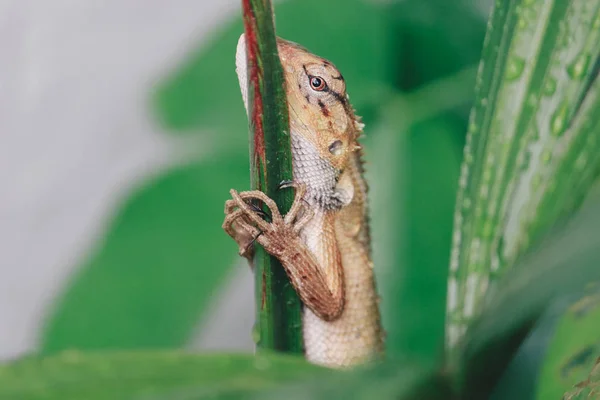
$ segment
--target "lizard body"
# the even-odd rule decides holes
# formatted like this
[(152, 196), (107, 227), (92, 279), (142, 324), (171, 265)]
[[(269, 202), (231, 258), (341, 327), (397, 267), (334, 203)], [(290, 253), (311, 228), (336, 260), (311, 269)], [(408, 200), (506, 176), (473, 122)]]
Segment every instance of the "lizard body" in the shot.
[[(309, 52), (295, 43), (278, 38), (278, 49), (285, 76), (285, 85), (289, 112), (292, 149), (293, 185), (296, 189), (296, 197), (291, 209), (283, 218), (275, 205), (264, 193), (256, 191), (238, 193), (232, 189), (233, 199), (226, 203), (224, 229), (240, 245), (240, 254), (250, 257), (249, 251), (255, 241), (280, 260), (305, 306), (303, 313), (303, 331), (305, 355), (310, 362), (331, 367), (348, 367), (375, 359), (383, 353), (383, 336), (371, 258), (370, 237), (367, 212), (367, 186), (363, 176), (362, 153), (358, 140), (364, 126), (355, 115), (346, 93), (344, 78), (332, 63)], [(245, 43), (243, 34), (237, 44), (236, 67), (245, 104), (248, 111)], [(253, 200), (263, 201), (271, 210), (271, 221), (267, 222), (250, 204)]]

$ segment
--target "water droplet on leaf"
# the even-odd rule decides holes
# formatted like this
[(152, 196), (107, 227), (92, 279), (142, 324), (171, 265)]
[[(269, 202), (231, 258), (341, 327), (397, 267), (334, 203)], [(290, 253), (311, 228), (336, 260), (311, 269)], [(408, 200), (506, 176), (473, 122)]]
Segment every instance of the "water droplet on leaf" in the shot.
[(569, 108), (566, 102), (562, 102), (557, 109), (553, 115), (551, 121), (551, 133), (555, 136), (561, 136), (566, 128), (568, 112), (569, 112)]
[(587, 164), (587, 155), (584, 153), (577, 158), (577, 159), (575, 163), (575, 168), (579, 170), (583, 170)]
[(471, 205), (471, 200), (469, 198), (465, 198), (463, 201), (463, 209), (466, 210), (470, 209)]
[(529, 151), (525, 151), (523, 155), (523, 159), (522, 161), (520, 170), (523, 171), (527, 170), (529, 168), (531, 160), (531, 152)]
[(541, 156), (543, 163), (548, 164), (551, 160), (552, 156), (552, 152), (549, 150), (544, 150), (541, 155)]
[(574, 61), (574, 62), (567, 67), (567, 72), (571, 78), (578, 80), (582, 80), (587, 72), (591, 57), (589, 54), (585, 53), (578, 56)]
[(557, 84), (556, 79), (549, 77), (551, 78), (546, 79), (544, 83), (543, 90), (543, 94), (547, 96), (550, 96), (554, 94), (556, 90)]
[(505, 74), (505, 78), (509, 81), (515, 80), (520, 77), (524, 69), (525, 65), (525, 60), (522, 58), (513, 56), (509, 58), (506, 68)]

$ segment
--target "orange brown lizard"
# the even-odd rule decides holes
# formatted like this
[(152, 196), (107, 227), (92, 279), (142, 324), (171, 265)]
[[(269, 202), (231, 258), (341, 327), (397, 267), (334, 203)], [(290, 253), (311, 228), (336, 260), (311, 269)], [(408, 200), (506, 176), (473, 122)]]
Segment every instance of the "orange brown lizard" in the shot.
[[(286, 215), (282, 216), (273, 201), (260, 191), (239, 192), (231, 190), (232, 199), (226, 201), (223, 228), (238, 243), (241, 255), (249, 257), (253, 243), (257, 242), (269, 253), (279, 259), (304, 305), (303, 318), (303, 331), (305, 355), (310, 362), (334, 368), (349, 367), (376, 359), (383, 354), (383, 336), (372, 264), (367, 201), (367, 185), (364, 178), (361, 146), (357, 142), (364, 126), (356, 116), (349, 101), (343, 76), (331, 62), (312, 54), (297, 44), (278, 38), (278, 51), (284, 72), (292, 148), (293, 182), (282, 186), (294, 186), (296, 193), (294, 203)], [(245, 105), (248, 111), (247, 96), (246, 48), (243, 34), (238, 43), (236, 57), (236, 68)], [(264, 202), (271, 212), (269, 219), (251, 203), (256, 200)]]

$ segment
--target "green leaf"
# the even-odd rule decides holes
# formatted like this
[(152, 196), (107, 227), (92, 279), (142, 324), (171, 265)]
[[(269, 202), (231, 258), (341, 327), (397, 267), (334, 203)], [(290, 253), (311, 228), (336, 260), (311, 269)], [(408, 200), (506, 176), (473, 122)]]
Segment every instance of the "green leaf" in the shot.
[(563, 400), (588, 400), (596, 398), (600, 395), (600, 358), (596, 360), (596, 361), (594, 366), (588, 376), (583, 380), (577, 384), (574, 388), (564, 395)]
[(446, 291), (445, 284), (447, 273), (446, 263), (449, 251), (452, 215), (461, 150), (464, 140), (466, 118), (460, 110), (472, 102), (472, 91), (469, 87), (475, 79), (475, 69), (469, 67), (455, 74), (441, 78), (410, 93), (394, 96), (381, 109), (382, 122), (367, 129), (365, 140), (367, 167), (366, 173), (370, 188), (373, 253), (379, 290), (382, 294), (381, 305), (386, 336), (387, 354), (392, 357), (404, 356), (421, 357), (427, 362), (439, 359), (443, 344), (443, 318), (438, 314), (444, 312)]
[(321, 375), (334, 377), (336, 373), (307, 363), (299, 357), (284, 356), (271, 354), (257, 356), (233, 354), (194, 355), (176, 351), (145, 352), (90, 353), (68, 352), (48, 357), (32, 357), (0, 366), (0, 398), (15, 400), (123, 400), (145, 399), (160, 400), (185, 399), (233, 399), (248, 398), (252, 393), (284, 383)]
[(411, 91), (442, 77), (456, 73), (462, 69), (478, 62), (485, 33), (485, 20), (474, 8), (471, 1), (457, 0), (450, 2), (443, 0), (405, 0), (403, 1), (392, 1), (386, 8), (386, 14), (389, 21), (389, 35), (395, 39), (390, 41), (390, 54), (397, 55), (390, 60), (394, 68), (393, 82), (395, 87), (403, 91)]
[[(373, 177), (375, 185), (382, 184), (389, 190), (394, 190), (401, 199), (394, 201), (400, 208), (395, 228), (402, 231), (394, 246), (396, 262), (389, 264), (395, 266), (380, 275), (379, 286), (385, 295), (382, 300), (383, 319), (386, 323), (388, 355), (408, 355), (434, 361), (442, 355), (447, 274), (446, 264), (450, 248), (453, 209), (460, 163), (461, 147), (466, 121), (449, 113), (441, 115), (413, 125), (408, 131), (394, 134), (403, 138), (394, 151), (400, 151), (398, 173), (402, 175), (395, 185), (379, 181), (379, 177)], [(373, 209), (374, 219), (390, 218), (390, 211), (388, 207), (382, 209)], [(373, 169), (381, 171), (380, 161), (374, 160)], [(378, 238), (384, 235), (377, 231), (374, 237)], [(381, 163), (389, 162), (382, 158)]]
[(558, 398), (580, 381), (586, 379), (600, 353), (600, 294), (597, 290), (580, 299), (567, 310), (556, 328), (554, 336), (548, 348), (539, 380), (537, 398), (541, 400), (552, 398)]
[(488, 27), (477, 84), (476, 104), (472, 111), (457, 200), (449, 281), (449, 301), (447, 315), (447, 353), (450, 360), (455, 358), (457, 345), (470, 321), (479, 312), (486, 290), (514, 264), (515, 259), (543, 236), (557, 221), (573, 212), (588, 191), (598, 171), (597, 110), (598, 83), (589, 91), (592, 80), (597, 76), (593, 68), (600, 53), (600, 1), (570, 2), (559, 0), (512, 0), (497, 2)]
[(232, 186), (239, 188), (248, 187), (247, 179), (248, 173), (247, 161), (240, 157), (222, 157), (178, 168), (137, 189), (114, 218), (103, 241), (75, 275), (50, 315), (42, 336), (42, 351), (53, 351), (66, 349), (141, 348), (180, 346), (186, 342), (210, 303), (215, 289), (220, 285), (238, 258), (235, 245), (221, 229), (223, 205)]
[[(292, 161), (288, 106), (284, 87), (285, 83), (283, 69), (280, 62), (273, 23), (274, 19), (271, 2), (263, 0), (244, 0), (242, 4), (245, 32), (244, 44), (246, 60), (244, 67), (240, 64), (238, 68), (246, 67), (247, 103), (249, 126), (251, 184), (253, 190), (261, 191), (274, 201), (281, 214), (288, 211), (294, 199), (294, 192), (290, 190), (282, 190), (278, 187), (283, 182), (292, 180)], [(279, 260), (257, 247), (254, 259), (255, 291), (258, 329), (258, 346), (263, 349), (272, 349), (302, 354), (303, 349), (301, 323), (301, 302)], [(264, 211), (268, 213), (269, 209), (263, 204)]]
[(440, 399), (451, 400), (455, 399), (448, 381), (446, 377), (431, 368), (416, 362), (405, 360), (401, 362), (393, 361), (373, 366), (356, 369), (343, 374), (329, 375), (322, 379), (314, 379), (308, 378), (300, 382), (289, 383), (273, 389), (268, 389), (257, 394), (252, 398), (263, 400), (274, 400), (278, 399), (295, 400), (321, 400), (342, 399), (365, 400), (369, 399), (388, 400), (436, 400)]
[(488, 395), (511, 358), (541, 314), (546, 311), (553, 301), (559, 301), (567, 296), (581, 293), (589, 282), (600, 282), (600, 270), (597, 266), (597, 261), (600, 256), (600, 237), (597, 233), (600, 225), (600, 192), (596, 189), (586, 203), (571, 220), (519, 259), (514, 268), (507, 273), (492, 292), (480, 316), (474, 321), (461, 345), (461, 357), (459, 365), (449, 365), (459, 373), (458, 385), (468, 398)]
[(299, 357), (264, 352), (256, 356), (240, 354), (222, 354), (200, 355), (171, 351), (108, 352), (104, 353), (70, 351), (47, 357), (30, 357), (0, 366), (0, 398), (15, 400), (137, 400), (141, 399), (164, 400), (183, 399), (190, 400), (213, 399), (286, 399), (290, 400), (307, 399), (315, 400), (344, 399), (415, 400), (454, 399), (446, 377), (421, 364), (407, 361), (401, 362), (392, 362), (345, 371), (327, 369), (308, 363)]
[(559, 303), (553, 303), (549, 310), (544, 312), (516, 352), (506, 369), (502, 374), (490, 397), (490, 400), (497, 400), (517, 398), (521, 400), (533, 400), (537, 391), (537, 382), (540, 371), (542, 368), (545, 354), (548, 346), (551, 341), (557, 323), (568, 301), (562, 301)]

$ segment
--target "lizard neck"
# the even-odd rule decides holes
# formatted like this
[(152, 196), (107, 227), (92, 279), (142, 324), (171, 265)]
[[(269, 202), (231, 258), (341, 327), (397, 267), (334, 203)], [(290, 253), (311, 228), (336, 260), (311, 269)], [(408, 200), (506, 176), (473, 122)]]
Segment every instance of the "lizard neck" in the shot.
[(338, 185), (340, 176), (342, 172), (331, 165), (327, 160), (322, 158), (313, 144), (303, 137), (300, 133), (291, 131), (292, 158), (294, 180), (305, 185), (307, 189), (305, 200), (310, 204), (324, 211), (329, 211), (338, 210), (352, 201), (352, 192)]

